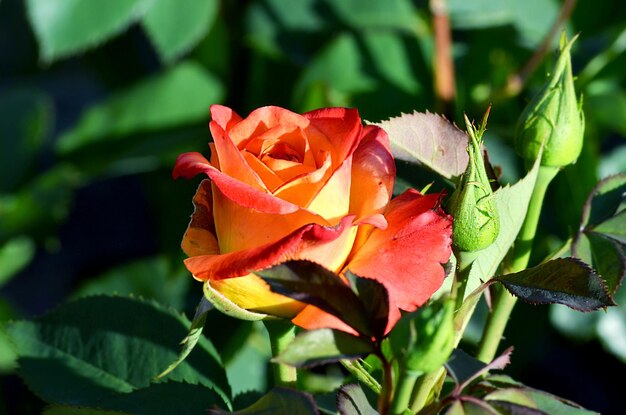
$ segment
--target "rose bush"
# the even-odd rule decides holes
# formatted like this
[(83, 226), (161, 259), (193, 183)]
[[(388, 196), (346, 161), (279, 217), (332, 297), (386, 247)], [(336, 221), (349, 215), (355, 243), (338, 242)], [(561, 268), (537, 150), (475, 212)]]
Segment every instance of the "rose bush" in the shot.
[(213, 138), (210, 161), (199, 153), (185, 153), (178, 157), (173, 176), (189, 178), (204, 172), (210, 179), (202, 182), (194, 198), (195, 210), (182, 242), (182, 248), (188, 256), (184, 263), (196, 279), (205, 281), (237, 305), (246, 309), (293, 319), (294, 323), (306, 328), (333, 327), (348, 330), (339, 320), (314, 307), (271, 292), (265, 283), (252, 272), (292, 259), (311, 260), (337, 273), (348, 270), (360, 276), (377, 280), (388, 290), (390, 309), (388, 329), (398, 320), (401, 310), (412, 311), (426, 302), (441, 285), (444, 278), (443, 265), (451, 255), (451, 219), (439, 206), (440, 194), (423, 195), (413, 189), (391, 200), (395, 174), (395, 167), (386, 132), (375, 126), (363, 126), (357, 110), (341, 108), (321, 109), (300, 115), (279, 107), (265, 107), (255, 110), (245, 120), (227, 107), (215, 105), (211, 108), (210, 130)]

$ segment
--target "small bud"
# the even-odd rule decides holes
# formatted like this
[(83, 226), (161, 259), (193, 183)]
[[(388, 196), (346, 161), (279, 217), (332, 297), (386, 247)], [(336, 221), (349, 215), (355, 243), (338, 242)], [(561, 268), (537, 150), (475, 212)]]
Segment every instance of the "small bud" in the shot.
[(576, 36), (568, 43), (564, 33), (560, 45), (559, 55), (553, 71), (543, 88), (533, 99), (525, 109), (521, 115), (517, 125), (515, 143), (517, 152), (530, 164), (534, 163), (542, 146), (544, 145), (541, 162), (541, 166), (561, 167), (575, 162), (580, 154), (582, 148), (584, 131), (584, 115), (582, 111), (582, 99), (577, 99), (572, 75), (570, 49), (576, 38)]
[(481, 149), (482, 139), (489, 111), (487, 111), (480, 129), (476, 130), (467, 117), (465, 118), (470, 140), (467, 150), (469, 155), (469, 161), (466, 169), (461, 178), (460, 182), (451, 198), (449, 206), (453, 216), (453, 243), (460, 251), (471, 252), (485, 249), (495, 241), (499, 233), (499, 217), (489, 179), (486, 172)]

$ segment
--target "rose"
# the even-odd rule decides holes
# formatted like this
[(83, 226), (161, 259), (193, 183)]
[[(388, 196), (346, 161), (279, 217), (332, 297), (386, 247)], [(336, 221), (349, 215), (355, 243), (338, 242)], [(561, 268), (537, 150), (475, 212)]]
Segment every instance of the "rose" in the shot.
[(300, 115), (278, 107), (266, 107), (255, 110), (245, 120), (227, 107), (216, 105), (211, 107), (210, 130), (213, 138), (210, 161), (198, 153), (185, 153), (178, 157), (173, 176), (189, 178), (203, 172), (211, 179), (202, 182), (194, 198), (195, 210), (181, 246), (189, 257), (184, 263), (196, 279), (210, 282), (211, 286), (241, 308), (293, 319), (294, 323), (306, 328), (333, 327), (350, 330), (337, 319), (312, 306), (308, 306), (271, 292), (266, 284), (252, 272), (292, 259), (311, 260), (337, 273), (348, 270), (360, 276), (377, 280), (388, 290), (390, 307), (389, 328), (398, 320), (401, 310), (413, 311), (427, 301), (443, 282), (444, 272), (442, 265), (447, 262), (451, 253), (451, 218), (439, 208), (440, 194), (424, 195), (410, 190), (390, 201), (395, 177), (395, 167), (386, 133), (377, 126), (362, 126), (357, 110), (340, 108), (321, 109)]

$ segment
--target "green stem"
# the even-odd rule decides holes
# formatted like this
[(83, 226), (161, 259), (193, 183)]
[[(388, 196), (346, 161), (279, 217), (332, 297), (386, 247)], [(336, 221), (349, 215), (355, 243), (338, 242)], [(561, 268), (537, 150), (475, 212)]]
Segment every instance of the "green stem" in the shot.
[(381, 394), (379, 395), (378, 408), (380, 415), (388, 415), (393, 397), (394, 393), (393, 386), (393, 371), (392, 364), (386, 359), (384, 355), (380, 351), (379, 356), (380, 360), (381, 359), (383, 367), (383, 382)]
[[(514, 257), (510, 272), (518, 272), (526, 268), (529, 262), (532, 249), (532, 244), (535, 236), (546, 191), (550, 183), (559, 171), (557, 167), (540, 166), (537, 178), (529, 204), (528, 211), (514, 247)], [(504, 289), (500, 288), (493, 306), (493, 312), (489, 315), (476, 358), (484, 362), (492, 361), (495, 355), (512, 311), (517, 299)]]
[[(271, 348), (273, 357), (278, 356), (295, 337), (295, 327), (290, 321), (281, 319), (265, 319), (263, 321), (269, 335)], [(295, 388), (297, 377), (296, 368), (280, 363), (273, 362), (272, 366), (273, 376), (275, 385)]]
[(458, 271), (455, 276), (455, 281), (456, 283), (453, 287), (452, 294), (456, 299), (456, 311), (460, 308), (465, 298), (465, 294), (468, 280), (471, 269), (471, 265), (479, 255), (481, 251), (467, 252), (463, 251), (459, 251), (454, 253), (458, 261)]
[(445, 367), (441, 367), (441, 368), (430, 373), (425, 374), (419, 378), (416, 385), (410, 410), (414, 413), (416, 413), (423, 409), (426, 405), (434, 387), (441, 378), (441, 376), (445, 374)]
[(409, 407), (411, 398), (418, 376), (418, 372), (408, 370), (403, 365), (400, 369), (399, 378), (393, 402), (392, 409), (392, 414), (401, 414)]

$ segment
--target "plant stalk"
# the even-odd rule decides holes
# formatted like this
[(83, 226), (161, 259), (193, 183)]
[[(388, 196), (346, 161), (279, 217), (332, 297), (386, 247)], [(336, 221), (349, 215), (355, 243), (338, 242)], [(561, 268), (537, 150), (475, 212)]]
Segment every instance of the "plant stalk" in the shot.
[(403, 364), (400, 369), (399, 378), (395, 395), (393, 400), (392, 411), (393, 414), (402, 414), (409, 407), (411, 398), (418, 376), (418, 372), (408, 370)]
[[(289, 320), (277, 319), (265, 319), (263, 322), (268, 332), (271, 346), (272, 356), (275, 357), (279, 355), (295, 337), (295, 326)], [(281, 363), (273, 362), (272, 365), (273, 377), (275, 386), (279, 386), (296, 388), (297, 375), (296, 368)]]
[(413, 413), (417, 413), (427, 405), (429, 398), (434, 387), (444, 374), (446, 370), (444, 366), (439, 369), (423, 375), (418, 379), (413, 396), (410, 409)]
[(385, 357), (381, 351), (378, 356), (381, 360), (383, 365), (383, 381), (382, 390), (379, 396), (378, 405), (378, 410), (380, 415), (388, 415), (391, 405), (392, 400), (394, 396), (393, 383), (393, 370), (392, 365)]
[[(527, 213), (514, 247), (514, 258), (509, 272), (518, 272), (525, 269), (528, 265), (532, 249), (532, 245), (536, 232), (546, 191), (550, 183), (559, 171), (559, 167), (540, 166), (537, 178), (529, 204)], [(516, 297), (512, 296), (506, 289), (500, 288), (491, 313), (488, 318), (479, 347), (477, 358), (486, 363), (491, 362), (495, 356), (511, 313), (516, 303)]]

